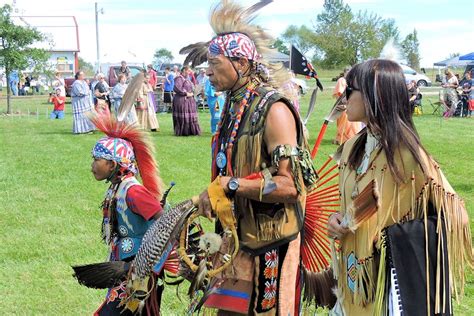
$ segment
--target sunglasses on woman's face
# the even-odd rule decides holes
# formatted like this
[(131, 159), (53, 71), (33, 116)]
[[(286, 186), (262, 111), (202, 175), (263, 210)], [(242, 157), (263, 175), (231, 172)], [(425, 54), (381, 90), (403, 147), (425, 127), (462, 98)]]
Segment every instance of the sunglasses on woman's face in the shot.
[(352, 87), (348, 84), (346, 87), (345, 91), (346, 99), (348, 100), (353, 91), (359, 91), (361, 90), (353, 87)]

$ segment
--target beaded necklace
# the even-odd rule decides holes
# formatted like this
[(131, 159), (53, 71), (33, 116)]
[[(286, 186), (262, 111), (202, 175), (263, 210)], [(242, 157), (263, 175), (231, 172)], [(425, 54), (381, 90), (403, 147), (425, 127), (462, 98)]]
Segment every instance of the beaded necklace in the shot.
[[(233, 176), (233, 172), (231, 166), (231, 157), (234, 144), (242, 118), (243, 114), (248, 107), (251, 96), (255, 93), (255, 89), (259, 84), (258, 80), (253, 79), (249, 82), (245, 88), (245, 93), (242, 94), (237, 92), (237, 94), (229, 97), (226, 109), (221, 115), (217, 131), (214, 137), (214, 142), (213, 146), (214, 153), (213, 166), (217, 167), (218, 173), (221, 176), (224, 172), (225, 167), (230, 176)], [(223, 134), (222, 125), (224, 124), (225, 118), (230, 113), (230, 123), (228, 129), (232, 125), (233, 120), (233, 128), (227, 140), (224, 139), (228, 136)], [(242, 96), (237, 113), (232, 113), (233, 103), (238, 102)], [(213, 168), (213, 178), (218, 175), (215, 174), (216, 168)], [(220, 135), (224, 136), (221, 141), (219, 141)]]

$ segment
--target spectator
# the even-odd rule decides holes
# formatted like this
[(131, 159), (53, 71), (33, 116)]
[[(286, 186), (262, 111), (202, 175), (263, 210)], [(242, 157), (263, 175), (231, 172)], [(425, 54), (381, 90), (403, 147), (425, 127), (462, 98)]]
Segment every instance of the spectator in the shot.
[(49, 102), (53, 103), (54, 107), (54, 108), (50, 115), (50, 119), (63, 119), (64, 117), (64, 109), (66, 98), (65, 96), (61, 96), (61, 89), (57, 88), (55, 94), (51, 94)]
[(202, 85), (200, 86), (204, 87), (206, 86), (206, 82), (208, 79), (208, 77), (206, 75), (206, 70), (203, 68), (201, 68), (197, 77), (196, 76), (197, 85)]
[(39, 91), (39, 83), (37, 79), (37, 77), (32, 77), (30, 81), (30, 86), (32, 94), (37, 93), (38, 95)]
[(118, 115), (118, 112), (123, 96), (128, 85), (126, 83), (126, 76), (123, 74), (119, 74), (118, 77), (118, 81), (116, 85), (113, 88), (110, 94), (110, 98), (113, 105), (113, 108), (116, 115)]
[(150, 95), (153, 91), (149, 83), (148, 73), (145, 73), (145, 79), (143, 83), (141, 88), (138, 93), (137, 104), (136, 109), (138, 121), (142, 128), (146, 130), (150, 129), (152, 132), (156, 132), (159, 130), (159, 126), (151, 96)]
[(61, 96), (66, 96), (65, 82), (63, 76), (62, 78), (62, 74), (60, 72), (56, 72), (55, 75), (55, 79), (53, 82), (53, 87), (55, 88), (54, 92), (57, 88), (61, 89)]
[(168, 112), (171, 107), (173, 97), (172, 96), (173, 91), (174, 87), (174, 77), (173, 73), (170, 72), (170, 68), (166, 66), (165, 71), (165, 75), (163, 88), (164, 92), (163, 98), (164, 106), (164, 112)]
[(98, 82), (95, 86), (94, 90), (94, 94), (96, 98), (96, 102), (95, 107), (97, 111), (99, 111), (104, 110), (106, 106), (110, 109), (109, 91), (109, 87), (107, 83), (105, 82), (105, 78), (104, 74), (100, 73), (97, 76)]
[(204, 86), (204, 91), (207, 98), (207, 101), (211, 116), (211, 132), (213, 136), (216, 133), (219, 120), (224, 106), (225, 100), (225, 96), (222, 92), (216, 91), (209, 80), (206, 80)]
[(180, 75), (179, 67), (176, 65), (174, 65), (173, 68), (173, 72), (174, 78), (175, 78)]
[(467, 102), (467, 113), (466, 113), (468, 117), (471, 117), (474, 110), (474, 80), (470, 72), (465, 73), (465, 78), (463, 86), (463, 97)]
[(19, 92), (18, 90), (19, 78), (18, 71), (14, 70), (12, 71), (11, 71), (8, 78), (11, 91), (14, 96), (18, 96)]
[(454, 113), (456, 109), (456, 106), (458, 102), (458, 96), (456, 90), (458, 86), (458, 78), (454, 75), (452, 71), (447, 69), (445, 72), (446, 77), (442, 84), (443, 90), (440, 91), (440, 101), (443, 105), (445, 109), (444, 117), (451, 117)]
[(194, 87), (197, 85), (197, 81), (194, 74), (193, 70), (189, 68), (188, 71), (187, 75), (189, 80), (191, 81)]
[(76, 73), (74, 82), (71, 89), (73, 121), (73, 133), (76, 134), (92, 133), (92, 131), (96, 129), (85, 113), (92, 111), (92, 106), (90, 96), (91, 92), (89, 87), (84, 78), (84, 73), (80, 71)]
[(186, 66), (181, 69), (181, 74), (175, 78), (174, 92), (176, 93), (173, 99), (173, 104), (172, 108), (173, 114), (173, 120), (174, 132), (176, 136), (200, 135), (201, 131), (198, 121), (196, 104), (193, 92), (193, 84), (188, 78), (189, 72), (189, 68)]
[(122, 61), (121, 63), (121, 67), (119, 68), (117, 76), (121, 74), (124, 74), (126, 76), (127, 80), (130, 79), (130, 70), (128, 66), (127, 65), (126, 61)]
[(149, 78), (149, 83), (151, 87), (154, 90), (156, 88), (157, 82), (157, 76), (156, 72), (151, 64), (147, 65), (147, 71)]
[(420, 109), (418, 108), (421, 104), (420, 92), (418, 87), (417, 86), (416, 81), (412, 80), (406, 80), (407, 89), (408, 89), (409, 98), (409, 102), (412, 113), (417, 114), (417, 115), (422, 114)]

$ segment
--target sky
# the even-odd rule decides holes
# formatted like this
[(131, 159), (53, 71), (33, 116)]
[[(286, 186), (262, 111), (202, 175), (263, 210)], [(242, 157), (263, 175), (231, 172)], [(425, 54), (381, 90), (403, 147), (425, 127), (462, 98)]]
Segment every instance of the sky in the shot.
[[(104, 11), (98, 14), (100, 58), (101, 62), (118, 62), (123, 59), (130, 62), (151, 63), (155, 49), (166, 48), (172, 52), (177, 62), (183, 61), (184, 56), (178, 54), (179, 49), (191, 43), (209, 40), (212, 36), (212, 31), (208, 23), (209, 8), (217, 1), (213, 0), (143, 0), (137, 1), (127, 0), (103, 0), (98, 2), (98, 8)], [(382, 17), (394, 19), (400, 31), (401, 39), (416, 28), (420, 44), (421, 66), (430, 67), (433, 63), (448, 58), (451, 53), (465, 54), (474, 51), (474, 0), (445, 1), (433, 0), (378, 0), (346, 0), (354, 12), (367, 10)], [(89, 62), (95, 63), (97, 59), (95, 20), (95, 1), (91, 0), (0, 0), (0, 5), (7, 3), (17, 8), (17, 15), (32, 16), (75, 16), (79, 27), (80, 56)], [(289, 25), (299, 25), (313, 26), (317, 15), (322, 11), (323, 0), (276, 0), (261, 10), (256, 22), (269, 31), (274, 37), (278, 37)], [(56, 18), (43, 19), (29, 20), (31, 24), (39, 26), (52, 25), (69, 26), (64, 28), (38, 28), (43, 32), (50, 32), (57, 47), (74, 46), (74, 28), (71, 19), (67, 20)], [(243, 5), (252, 5), (257, 0), (240, 0)]]

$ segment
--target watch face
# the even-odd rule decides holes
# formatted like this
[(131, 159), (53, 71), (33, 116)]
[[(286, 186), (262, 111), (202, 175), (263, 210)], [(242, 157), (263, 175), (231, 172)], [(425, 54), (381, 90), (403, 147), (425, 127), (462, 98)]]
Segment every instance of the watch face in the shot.
[(238, 181), (235, 179), (231, 179), (229, 182), (228, 186), (230, 190), (234, 191), (238, 189), (239, 185)]

